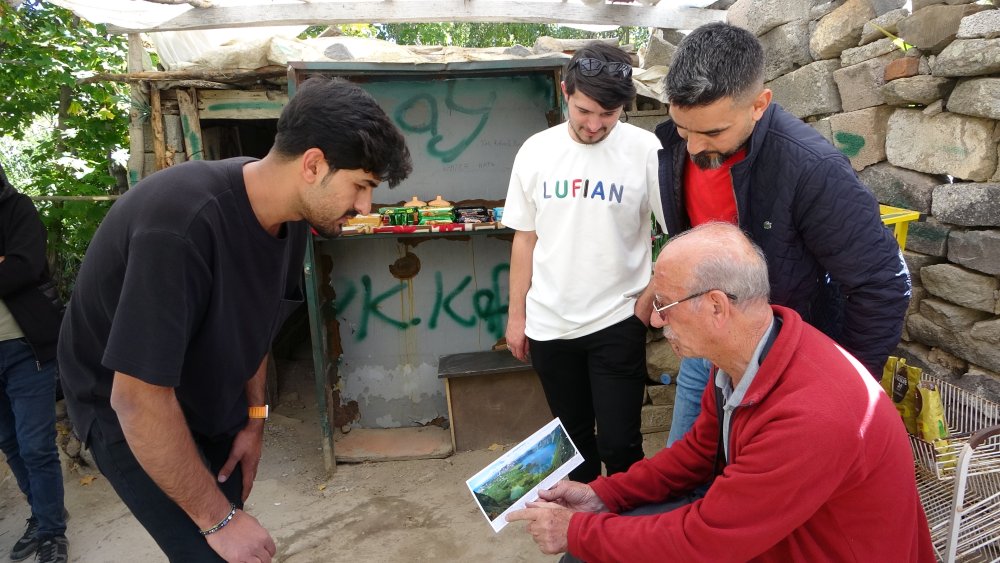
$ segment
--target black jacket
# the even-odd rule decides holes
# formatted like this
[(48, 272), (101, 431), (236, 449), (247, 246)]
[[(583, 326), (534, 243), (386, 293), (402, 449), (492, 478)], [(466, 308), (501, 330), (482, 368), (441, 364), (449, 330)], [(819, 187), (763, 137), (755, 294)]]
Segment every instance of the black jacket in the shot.
[(0, 264), (0, 296), (17, 322), (34, 352), (37, 363), (45, 362), (55, 358), (56, 344), (61, 318), (61, 307), (50, 278), (46, 256), (46, 230), (31, 199), (16, 191), (9, 183), (4, 172), (0, 167), (0, 254), (4, 259)]
[[(909, 275), (895, 239), (881, 221), (876, 199), (858, 179), (845, 156), (810, 127), (772, 102), (752, 132), (746, 157), (731, 168), (739, 224), (762, 249), (768, 262), (772, 302), (794, 309), (808, 322), (824, 331), (861, 361), (878, 378), (886, 359), (898, 344), (911, 290)], [(678, 233), (691, 227), (684, 204), (682, 176), (687, 155), (686, 146), (670, 120), (657, 126), (656, 133), (663, 147), (659, 152), (659, 181), (667, 233)]]

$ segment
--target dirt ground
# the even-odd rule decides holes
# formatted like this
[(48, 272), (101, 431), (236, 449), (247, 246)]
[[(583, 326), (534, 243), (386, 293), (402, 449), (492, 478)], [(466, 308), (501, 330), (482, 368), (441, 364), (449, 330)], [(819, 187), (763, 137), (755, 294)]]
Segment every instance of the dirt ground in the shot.
[[(319, 447), (320, 434), (313, 395), (312, 373), (307, 363), (281, 366), (279, 402), (266, 426), (264, 452), (255, 486), (246, 507), (270, 531), (278, 546), (275, 561), (290, 563), (379, 561), (383, 562), (444, 561), (551, 562), (558, 558), (541, 554), (520, 523), (511, 524), (499, 533), (494, 533), (465, 487), (465, 480), (498, 457), (503, 450), (462, 452), (444, 459), (348, 464), (339, 464), (334, 475), (327, 480)], [(89, 563), (154, 562), (167, 560), (149, 536), (134, 519), (96, 468), (82, 467), (64, 457), (64, 475), (71, 561)], [(22, 533), (29, 510), (8, 471), (0, 482), (0, 559), (6, 559), (9, 549)], [(665, 432), (645, 435), (646, 455), (656, 452), (665, 441)]]

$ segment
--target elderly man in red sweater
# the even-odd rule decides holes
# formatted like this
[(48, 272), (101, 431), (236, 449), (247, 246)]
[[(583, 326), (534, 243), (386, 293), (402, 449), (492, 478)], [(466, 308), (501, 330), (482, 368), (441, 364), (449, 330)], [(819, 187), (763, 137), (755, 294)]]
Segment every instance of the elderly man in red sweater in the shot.
[[(661, 327), (678, 355), (710, 359), (714, 371), (695, 426), (681, 441), (621, 473), (586, 484), (563, 481), (540, 494), (541, 500), (507, 518), (530, 521), (527, 528), (544, 553), (568, 552), (563, 561), (775, 561), (866, 561), (919, 563), (936, 561), (925, 516), (919, 501), (908, 440), (897, 410), (862, 364), (788, 308), (769, 305), (767, 269), (763, 254), (737, 227), (721, 223), (709, 223), (672, 238), (655, 264), (653, 325)], [(684, 497), (689, 490), (715, 479), (703, 498)]]

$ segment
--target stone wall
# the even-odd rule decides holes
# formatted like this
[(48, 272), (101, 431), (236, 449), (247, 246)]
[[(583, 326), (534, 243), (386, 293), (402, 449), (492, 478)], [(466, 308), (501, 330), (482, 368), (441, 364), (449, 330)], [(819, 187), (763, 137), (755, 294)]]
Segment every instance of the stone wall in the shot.
[[(908, 10), (905, 0), (786, 0), (778, 1), (738, 0), (728, 8), (728, 22), (749, 29), (761, 39), (767, 55), (766, 86), (773, 90), (775, 101), (816, 128), (849, 158), (853, 167), (881, 203), (920, 211), (922, 220), (910, 225), (904, 255), (911, 270), (914, 288), (899, 354), (927, 370), (1000, 403), (1000, 151), (1000, 11), (993, 5), (961, 0), (913, 0)], [(902, 51), (887, 33), (914, 47)]]

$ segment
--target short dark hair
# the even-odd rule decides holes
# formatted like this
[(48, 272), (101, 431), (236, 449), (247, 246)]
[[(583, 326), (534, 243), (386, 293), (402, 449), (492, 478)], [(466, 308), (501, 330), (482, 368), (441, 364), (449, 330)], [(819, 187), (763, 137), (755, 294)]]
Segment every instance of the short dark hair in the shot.
[(636, 89), (631, 77), (609, 74), (603, 69), (594, 76), (583, 76), (578, 65), (580, 59), (591, 58), (606, 62), (615, 62), (631, 65), (631, 56), (620, 48), (601, 41), (592, 41), (576, 51), (564, 70), (564, 79), (567, 95), (572, 95), (578, 89), (585, 95), (594, 100), (606, 110), (616, 109), (625, 105), (636, 97)]
[(371, 95), (358, 86), (344, 79), (316, 76), (302, 82), (283, 110), (278, 120), (274, 148), (277, 154), (287, 157), (296, 157), (311, 148), (320, 148), (332, 169), (361, 169), (372, 173), (393, 187), (405, 179), (412, 170), (411, 157), (402, 134)]
[(752, 93), (763, 85), (764, 69), (764, 52), (760, 43), (752, 33), (744, 29), (724, 23), (716, 22), (698, 27), (681, 41), (673, 57), (666, 79), (666, 91), (669, 103), (684, 107), (708, 105), (726, 97), (737, 99)]

